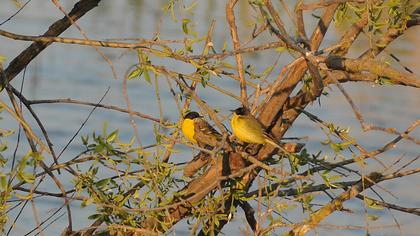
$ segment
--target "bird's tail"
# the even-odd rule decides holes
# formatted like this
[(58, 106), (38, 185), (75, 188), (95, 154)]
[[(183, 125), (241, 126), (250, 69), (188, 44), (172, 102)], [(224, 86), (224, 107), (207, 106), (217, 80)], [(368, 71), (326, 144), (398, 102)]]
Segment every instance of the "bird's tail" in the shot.
[(289, 153), (286, 149), (281, 146), (275, 141), (271, 138), (267, 136), (265, 138), (266, 143), (268, 143), (277, 148), (281, 150), (286, 153)]
[(267, 143), (268, 143), (275, 147), (280, 148), (281, 148), (280, 145), (271, 138), (269, 137), (265, 137), (266, 144)]

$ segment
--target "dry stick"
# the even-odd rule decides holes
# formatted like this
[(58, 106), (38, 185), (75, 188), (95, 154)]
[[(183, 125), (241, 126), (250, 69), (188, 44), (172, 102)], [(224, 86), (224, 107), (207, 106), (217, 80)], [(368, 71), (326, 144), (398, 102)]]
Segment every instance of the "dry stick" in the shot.
[[(64, 98), (62, 99), (50, 99), (28, 100), (28, 105), (44, 104), (48, 103), (49, 104), (57, 103), (72, 104), (91, 106), (101, 108), (118, 111), (121, 112), (125, 113), (129, 113), (128, 109), (124, 109), (114, 105), (101, 104), (90, 102), (86, 102), (79, 100), (68, 98)], [(160, 119), (149, 115), (144, 113), (133, 111), (133, 115), (137, 116), (144, 119), (151, 120), (151, 121), (159, 123)]]
[[(39, 224), (40, 225), (34, 228), (30, 231), (23, 236), (31, 235), (30, 234), (38, 229), (42, 230), (46, 229), (46, 227), (42, 229), (39, 228), (43, 225), (59, 212), (65, 205), (64, 203), (62, 206), (61, 206), (57, 209), (49, 216)], [(66, 213), (63, 213), (63, 214), (59, 216), (61, 217)]]
[(31, 3), (31, 0), (27, 0), (17, 11), (8, 18), (2, 22), (0, 23), (0, 27), (1, 26), (9, 21), (18, 14), (19, 14), (19, 12), (23, 10), (30, 1)]
[[(58, 162), (58, 158), (53, 147), (53, 145), (49, 137), (48, 133), (45, 128), (43, 124), (35, 112), (30, 105), (30, 102), (23, 96), (21, 92), (17, 91), (13, 86), (10, 86), (10, 88), (15, 95), (19, 98), (20, 102), (22, 102), (31, 114), (32, 116), (35, 120), (42, 132), (52, 156), (55, 163), (56, 165), (60, 164)], [(57, 172), (60, 174), (60, 170), (58, 168)]]
[[(294, 25), (295, 27), (299, 27), (297, 25), (296, 19), (292, 16), (292, 13), (288, 7), (284, 0), (279, 0), (280, 3), (284, 9), (287, 14), (287, 15)], [(306, 38), (306, 33), (305, 36)]]
[[(0, 29), (0, 35), (8, 38), (16, 40), (29, 41), (43, 43), (52, 43), (54, 42), (66, 44), (74, 44), (81, 45), (102, 47), (117, 48), (126, 48), (131, 49), (136, 48), (140, 48), (143, 50), (148, 51), (152, 53), (167, 54), (168, 52), (161, 51), (154, 49), (149, 48), (149, 45), (159, 45), (164, 46), (159, 41), (155, 41), (143, 39), (139, 39), (144, 43), (132, 43), (114, 42), (95, 40), (90, 40), (74, 38), (57, 37), (45, 36), (34, 36), (22, 35), (13, 33)], [(280, 47), (284, 46), (284, 42), (273, 42), (251, 47), (239, 48), (239, 49), (222, 53), (205, 54), (185, 56), (171, 53), (168, 57), (172, 57), (174, 59), (183, 61), (189, 63), (190, 60), (213, 59), (222, 59), (231, 56), (246, 53), (252, 53)]]
[[(236, 4), (238, 0), (229, 0), (227, 4), (226, 5), (226, 16), (229, 26), (233, 44), (233, 46), (235, 50), (239, 49), (241, 45), (240, 44), (237, 28), (235, 21), (234, 9), (233, 9)], [(241, 54), (236, 54), (235, 57), (237, 65), (237, 69), (240, 80), (241, 102), (243, 106), (248, 107), (248, 100), (246, 88), (246, 82), (243, 65), (243, 60)]]
[[(12, 226), (14, 226), (21, 215), (23, 211), (26, 206), (26, 204), (30, 201), (24, 201), (24, 203), (22, 207), (21, 208), (13, 221), (13, 222), (10, 226), (6, 234), (6, 236), (10, 236), (9, 235), (11, 231), (14, 227)], [(12, 210), (14, 209), (10, 209), (10, 212)], [(18, 206), (17, 204), (16, 208)], [(9, 211), (7, 212), (8, 214), (9, 212)]]
[[(366, 226), (361, 226), (348, 224), (346, 225), (327, 224), (319, 224), (318, 227), (330, 230), (357, 230), (366, 231)], [(389, 225), (383, 224), (379, 225), (375, 224), (376, 225), (369, 225), (369, 229), (376, 229), (383, 230), (389, 228), (395, 228), (395, 225), (393, 224), (387, 224)], [(405, 234), (401, 234), (399, 235), (403, 235)]]
[[(203, 59), (223, 59), (230, 56), (235, 56), (239, 54), (252, 53), (258, 52), (280, 47), (284, 47), (286, 43), (277, 41), (276, 42), (272, 42), (261, 45), (250, 47), (239, 48), (235, 50), (222, 53), (217, 53), (205, 55), (195, 55), (187, 56), (184, 58), (188, 60)], [(249, 83), (249, 81), (246, 82)]]
[[(58, 216), (53, 220), (49, 223), (43, 228), (41, 229), (43, 230), (47, 229), (47, 228), (58, 220), (66, 214), (64, 213), (62, 213), (62, 214)], [(29, 235), (28, 233), (25, 235), (23, 236), (27, 236)], [(71, 232), (66, 232), (66, 234), (68, 234)], [(33, 235), (36, 236), (38, 236), (38, 234)], [(62, 233), (61, 235), (63, 235)]]
[[(83, 45), (95, 47), (123, 48), (124, 49), (141, 48), (146, 47), (155, 41), (149, 41), (141, 43), (128, 43), (111, 41), (107, 41), (87, 39), (72, 38), (64, 37), (40, 36), (35, 36), (18, 34), (3, 30), (0, 29), (0, 35), (11, 39), (23, 41), (29, 41), (41, 43), (53, 43), (53, 42), (57, 43), (70, 44)], [(145, 41), (145, 39), (140, 39)]]
[[(196, 78), (200, 76), (195, 74), (197, 73), (189, 74), (184, 74), (173, 71), (163, 66), (154, 66), (154, 67), (158, 72), (166, 74), (171, 78), (176, 77), (182, 77), (183, 79), (187, 79), (192, 81), (193, 82), (198, 83), (196, 82), (201, 82), (201, 78)], [(219, 87), (214, 84), (210, 82), (207, 82), (207, 86), (234, 99), (240, 101), (241, 98), (237, 96), (229, 91)], [(226, 75), (236, 80), (239, 80), (233, 76), (230, 74), (226, 73), (223, 71), (221, 71), (221, 74)], [(249, 85), (256, 88), (257, 86), (256, 84), (249, 82), (247, 82)], [(184, 84), (186, 84), (185, 82), (184, 80)], [(190, 87), (189, 84), (188, 87)]]
[[(8, 93), (9, 93), (10, 99), (16, 112), (16, 114), (15, 118), (19, 121), (20, 121), (30, 146), (33, 153), (42, 153), (43, 150), (48, 150), (42, 142), (40, 143), (41, 147), (42, 147), (40, 151), (38, 151), (34, 141), (34, 138), (40, 142), (40, 140), (35, 136), (33, 136), (33, 132), (32, 132), (30, 127), (23, 124), (27, 124), (23, 117), (22, 112), (18, 105), (17, 104), (11, 91), (8, 87), (7, 89)], [(61, 182), (56, 178), (50, 169), (42, 160), (38, 160), (39, 165), (44, 169), (53, 180), (54, 182), (63, 194), (64, 196), (65, 194), (65, 189)], [(67, 210), (68, 220), (69, 224), (68, 227), (71, 231), (72, 227), (72, 222), (71, 211), (68, 199), (64, 197), (64, 202), (66, 206)], [(5, 108), (6, 110), (8, 109), (6, 105), (4, 103)], [(11, 85), (7, 84), (6, 84), (7, 87)], [(38, 185), (38, 187), (41, 182), (41, 180)]]
[[(35, 142), (40, 145), (41, 149), (41, 152), (45, 150), (45, 151), (49, 152), (49, 150), (46, 146), (40, 139), (40, 138), (35, 135), (32, 129), (28, 123), (24, 120), (22, 116), (16, 112), (13, 112), (12, 108), (8, 107), (5, 102), (3, 102), (0, 98), (0, 106), (6, 110), (22, 127), (29, 139), (33, 140)], [(16, 109), (15, 105), (14, 108), (15, 109)]]
[(42, 235), (40, 236), (45, 236), (44, 232), (43, 231), (40, 227), (40, 223), (38, 210), (36, 208), (35, 204), (34, 199), (32, 199), (30, 200), (31, 204), (33, 213), (33, 217), (35, 221), (36, 225), (36, 227), (38, 230), (38, 234)]
[(127, 107), (129, 119), (129, 123), (132, 127), (134, 132), (135, 137), (140, 148), (142, 148), (142, 145), (137, 125), (134, 119), (134, 112), (132, 109), (132, 105), (129, 98), (127, 91), (127, 82), (129, 78), (129, 73), (128, 70), (122, 82), (122, 91), (124, 100)]
[[(29, 64), (38, 54), (51, 44), (51, 42), (42, 43), (34, 42), (27, 48), (11, 61), (5, 71), (7, 78), (9, 82)], [(78, 20), (81, 17), (86, 13), (98, 5), (101, 0), (81, 0), (75, 4), (73, 8), (69, 14), (70, 18), (74, 21)], [(50, 36), (58, 36), (68, 28), (71, 26), (71, 22), (66, 16), (52, 24), (49, 28), (43, 35), (47, 37)]]
[[(19, 146), (21, 134), (21, 126), (19, 123), (18, 127), (18, 131), (16, 145), (13, 153), (13, 157), (11, 167), (10, 169), (12, 173), (13, 168), (14, 169), (16, 158), (17, 151)], [(6, 80), (7, 82), (6, 76), (3, 69), (3, 65), (4, 64), (0, 63), (0, 76), (2, 83), (2, 84), (6, 85), (7, 84)], [(25, 67), (21, 84), (21, 91), (23, 88), (23, 83), (25, 79), (26, 72), (26, 68)], [(9, 178), (8, 185), (10, 185), (13, 180), (13, 178)], [(21, 105), (20, 108), (21, 109), (22, 109)]]
[(309, 42), (308, 38), (307, 37), (304, 23), (303, 16), (303, 11), (299, 7), (302, 3), (303, 2), (299, 2), (296, 6), (295, 12), (296, 18), (297, 31), (298, 31), (300, 37), (307, 43)]
[[(95, 110), (96, 110), (97, 106), (96, 106), (92, 108), (88, 115), (79, 128), (63, 148), (59, 154), (57, 158), (60, 158), (61, 156), (68, 147), (77, 136), (81, 130), (87, 122)], [(100, 99), (98, 102), (98, 104), (100, 104), (106, 96), (108, 93), (110, 89), (110, 87), (108, 87), (104, 94)]]
[(306, 11), (309, 10), (314, 10), (319, 8), (323, 8), (329, 6), (333, 4), (347, 3), (348, 2), (364, 3), (367, 1), (365, 0), (327, 0), (329, 1), (324, 1), (308, 4), (300, 4), (297, 9)]

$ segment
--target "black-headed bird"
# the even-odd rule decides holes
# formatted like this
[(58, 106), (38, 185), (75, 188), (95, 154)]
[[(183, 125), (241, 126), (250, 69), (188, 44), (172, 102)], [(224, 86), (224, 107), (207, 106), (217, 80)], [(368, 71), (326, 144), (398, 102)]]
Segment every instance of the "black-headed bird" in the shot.
[(267, 143), (284, 151), (284, 148), (279, 145), (268, 133), (266, 133), (263, 127), (259, 121), (253, 116), (247, 108), (241, 107), (231, 111), (233, 111), (233, 116), (231, 120), (231, 124), (233, 131), (234, 135), (241, 141), (246, 143), (263, 144)]
[(191, 143), (196, 144), (200, 147), (210, 149), (214, 148), (222, 139), (222, 135), (217, 131), (201, 116), (197, 112), (191, 111), (186, 114), (183, 119), (182, 126), (182, 131), (184, 135)]

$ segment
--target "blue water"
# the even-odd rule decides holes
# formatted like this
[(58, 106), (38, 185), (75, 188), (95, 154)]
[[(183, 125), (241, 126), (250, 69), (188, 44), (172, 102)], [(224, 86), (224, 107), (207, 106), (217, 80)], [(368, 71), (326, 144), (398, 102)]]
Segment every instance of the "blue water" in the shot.
[[(120, 49), (101, 49), (112, 61), (116, 68), (119, 79), (115, 81), (109, 67), (94, 49), (82, 46), (54, 44), (44, 51), (27, 68), (23, 93), (29, 99), (70, 98), (97, 103), (109, 86), (110, 90), (103, 103), (126, 107), (122, 94), (122, 79), (127, 69), (138, 61), (135, 53)], [(149, 1), (122, 0), (118, 1), (103, 1), (100, 6), (77, 22), (92, 39), (124, 38), (137, 37), (150, 39), (157, 29), (163, 1)], [(420, 94), (414, 89), (397, 86), (376, 86), (352, 83), (344, 86), (359, 107), (368, 123), (405, 130), (410, 123), (419, 118), (418, 105), (420, 101)], [(368, 150), (374, 150), (394, 137), (380, 132), (363, 132), (341, 93), (333, 85), (327, 97), (322, 97), (322, 107), (315, 103), (308, 109), (326, 121), (350, 128), (351, 132)], [(75, 105), (45, 104), (33, 106), (48, 131), (56, 152), (60, 152), (86, 118), (92, 108)], [(49, 24), (62, 16), (50, 1), (33, 0), (20, 14), (0, 28), (15, 33), (37, 35), (46, 30)], [(222, 48), (225, 41), (231, 40), (226, 26), (222, 1), (202, 1), (198, 7), (198, 14), (189, 17), (196, 22), (195, 29), (201, 36), (205, 34), (212, 18), (217, 19), (213, 42), (217, 50)], [(134, 134), (128, 115), (98, 108), (81, 131), (79, 136), (102, 131), (104, 121), (109, 124), (108, 130), (119, 129), (122, 140), (128, 141)], [(398, 199), (378, 189), (387, 201), (409, 207), (420, 207), (417, 195), (420, 187), (417, 175), (403, 179), (385, 182), (379, 185), (397, 195)], [(154, 87), (143, 80), (133, 80), (129, 82), (128, 93), (134, 110), (159, 117)], [(412, 29), (408, 34), (391, 45), (389, 50), (400, 56), (402, 63), (419, 74), (417, 63), (420, 59), (419, 44), (419, 29)], [(287, 136), (308, 136), (307, 150), (314, 153), (321, 149), (331, 157), (331, 151), (319, 143), (326, 138), (318, 126), (302, 115)], [(221, 96), (211, 89), (203, 89), (199, 87), (199, 95), (214, 107), (219, 108), (225, 117), (230, 114), (228, 110), (237, 107), (239, 102), (227, 96)], [(393, 150), (380, 156), (382, 161), (389, 164), (403, 155), (405, 162), (414, 158), (419, 154), (419, 147), (407, 141), (403, 141)], [(358, 214), (334, 213), (324, 224), (365, 226), (364, 212), (354, 212)], [(167, 90), (166, 81), (162, 79), (159, 83), (165, 118), (175, 122), (179, 115), (171, 95)], [(29, 42), (19, 42), (0, 37), (0, 55), (7, 57), (5, 66), (22, 50), (28, 46)], [(370, 226), (395, 225), (372, 231), (372, 235), (390, 235), (399, 234), (392, 217), (387, 210), (374, 213), (382, 215), (378, 221), (370, 222)], [(92, 222), (86, 219), (95, 209), (91, 207), (80, 208), (80, 202), (72, 202), (74, 229), (86, 228)], [(34, 200), (40, 217), (44, 219), (62, 205), (63, 201), (52, 197), (45, 197)], [(181, 21), (174, 22), (168, 17), (164, 17), (160, 29), (162, 39), (182, 38)], [(31, 230), (35, 225), (32, 209), (29, 204), (10, 235), (21, 235)], [(401, 225), (404, 235), (416, 235), (416, 225), (419, 221), (418, 217), (393, 211), (393, 215)], [(261, 72), (277, 58), (277, 54), (264, 53), (257, 56), (245, 56), (246, 62), (254, 65), (255, 70)], [(142, 144), (146, 145), (154, 143), (153, 122), (142, 119), (136, 119)], [(237, 216), (223, 231), (227, 234), (240, 234), (247, 224), (240, 210)], [(78, 136), (61, 157), (61, 162), (72, 158), (83, 149)], [(184, 63), (153, 59), (168, 68), (190, 73), (195, 70)], [(214, 78), (212, 82), (235, 94), (239, 94), (237, 81)], [(45, 235), (57, 235), (63, 231), (67, 221), (65, 215), (45, 230)], [(17, 10), (11, 1), (1, 1), (0, 6), (0, 22)], [(364, 230), (336, 231), (320, 228), (317, 232), (321, 235), (364, 235)], [(174, 156), (172, 161), (176, 163), (188, 160), (190, 156), (190, 149), (178, 145), (182, 153)], [(17, 130), (17, 124), (3, 111), (1, 127)], [(248, 17), (249, 10), (242, 7), (237, 17), (243, 25), (253, 21)], [(185, 220), (174, 227), (173, 234), (188, 235), (188, 230)], [(272, 75), (277, 75), (281, 67), (290, 62), (290, 57), (284, 55)], [(359, 200), (351, 200), (344, 206), (350, 209), (363, 209)], [(53, 183), (48, 179), (38, 189), (57, 191)], [(61, 36), (81, 38), (77, 30), (71, 28)], [(67, 188), (71, 187), (71, 176), (64, 174), (59, 178)], [(381, 168), (376, 162), (370, 161), (365, 173)], [(327, 42), (334, 42), (339, 35), (332, 31), (328, 33)], [(16, 142), (16, 134), (8, 139), (10, 153)], [(22, 141), (17, 155), (24, 155), (28, 147)], [(358, 56), (363, 48), (356, 45), (349, 55)], [(11, 83), (18, 88), (22, 79), (22, 73)], [(299, 214), (286, 216), (298, 222), (303, 217)], [(61, 1), (69, 11), (74, 1)], [(316, 203), (325, 203), (328, 199), (317, 196)], [(30, 114), (26, 113), (26, 118), (36, 128)], [(252, 26), (242, 36), (247, 39)], [(419, 138), (420, 131), (415, 131), (411, 135)], [(382, 55), (381, 59), (390, 60), (388, 56)], [(9, 216), (13, 220), (17, 210)], [(3, 93), (0, 99), (7, 101)], [(417, 162), (412, 167), (420, 167)], [(360, 45), (366, 42), (362, 39)]]

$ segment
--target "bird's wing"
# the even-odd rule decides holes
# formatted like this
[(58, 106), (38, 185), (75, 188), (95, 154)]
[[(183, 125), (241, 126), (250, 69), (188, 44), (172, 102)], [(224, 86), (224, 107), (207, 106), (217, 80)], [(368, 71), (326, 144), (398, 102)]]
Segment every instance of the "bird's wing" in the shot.
[(273, 136), (268, 133), (260, 122), (256, 118), (252, 117), (248, 117), (246, 118), (254, 120), (252, 122), (248, 122), (249, 126), (254, 130), (260, 130), (261, 134), (260, 135), (264, 137), (266, 141), (267, 142), (276, 147), (280, 148), (280, 146)]
[(265, 130), (264, 128), (258, 120), (252, 116), (249, 116), (245, 118), (247, 120), (245, 121), (248, 129), (253, 131), (256, 135), (263, 136), (265, 132), (264, 130)]
[(211, 148), (215, 147), (222, 137), (220, 133), (213, 128), (208, 122), (203, 119), (196, 119), (194, 125), (195, 129), (194, 127), (195, 132), (194, 136), (197, 141), (197, 143), (200, 147), (207, 148)]

